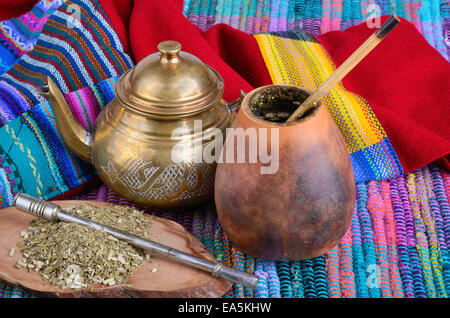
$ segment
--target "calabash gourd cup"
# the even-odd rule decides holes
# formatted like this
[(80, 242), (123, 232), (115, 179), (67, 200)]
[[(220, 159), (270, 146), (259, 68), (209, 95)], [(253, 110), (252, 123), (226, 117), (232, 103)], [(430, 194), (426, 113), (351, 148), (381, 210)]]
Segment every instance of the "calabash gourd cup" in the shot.
[[(302, 87), (283, 85), (269, 85), (255, 89), (246, 95), (232, 128), (241, 128), (245, 131), (250, 128), (257, 130), (259, 148), (265, 145), (258, 132), (262, 129), (267, 129), (267, 149), (279, 149), (278, 169), (275, 173), (261, 174), (261, 167), (268, 166), (258, 158), (257, 163), (250, 163), (248, 159), (243, 163), (230, 163), (226, 158), (227, 151), (233, 150), (235, 155), (242, 150), (234, 136), (227, 136), (221, 155), (224, 162), (218, 164), (215, 180), (215, 201), (219, 219), (230, 240), (245, 253), (257, 258), (275, 260), (299, 260), (317, 257), (332, 249), (344, 235), (350, 225), (355, 201), (355, 188), (353, 172), (348, 152), (340, 133), (325, 105), (321, 102), (301, 118), (292, 122), (272, 122), (257, 116), (253, 110), (260, 103), (269, 100), (286, 104), (285, 96), (295, 99), (305, 99), (312, 91)], [(270, 138), (276, 128), (279, 135), (278, 140)]]

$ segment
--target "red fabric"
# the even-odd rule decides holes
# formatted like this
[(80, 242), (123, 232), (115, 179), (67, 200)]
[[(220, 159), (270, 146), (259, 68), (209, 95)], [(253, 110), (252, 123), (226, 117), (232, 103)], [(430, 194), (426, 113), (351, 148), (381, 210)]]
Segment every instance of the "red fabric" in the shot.
[[(257, 87), (272, 84), (271, 79), (261, 54), (257, 43), (254, 38), (246, 33), (237, 30), (225, 24), (221, 24), (212, 28), (205, 33), (204, 36), (208, 43), (231, 68), (245, 79), (253, 87)], [(238, 86), (230, 94), (237, 94)]]
[(77, 187), (71, 189), (58, 196), (52, 198), (52, 200), (61, 200), (68, 199), (79, 193), (80, 193), (89, 189), (96, 188), (103, 184), (101, 180), (97, 176), (92, 179), (88, 181)]
[(37, 2), (37, 0), (14, 0), (12, 1), (2, 1), (0, 8), (0, 21), (8, 20), (9, 19), (18, 17), (21, 15), (30, 11)]
[[(248, 93), (254, 87), (272, 83), (256, 42), (250, 35), (225, 25), (218, 25), (204, 34), (182, 14), (183, 0), (156, 1), (138, 0), (122, 0), (99, 0), (102, 6), (109, 17), (114, 27), (125, 46), (136, 62), (138, 62), (148, 55), (155, 52), (159, 42), (167, 40), (175, 40), (181, 43), (183, 50), (193, 54), (219, 72), (223, 78), (225, 83), (224, 99), (231, 101), (239, 97), (241, 89)], [(123, 14), (123, 7), (132, 8), (130, 17)]]
[[(411, 23), (403, 19), (401, 23), (362, 61), (342, 80), (345, 88), (364, 97), (370, 105), (386, 132), (406, 172), (412, 171), (440, 158), (443, 165), (450, 169), (449, 161), (450, 145), (450, 64), (432, 47), (427, 42)], [(350, 28), (343, 32), (331, 32), (318, 36), (319, 40), (332, 57), (334, 63), (338, 66), (368, 37), (375, 31), (363, 24)], [(383, 17), (382, 22), (388, 17)]]

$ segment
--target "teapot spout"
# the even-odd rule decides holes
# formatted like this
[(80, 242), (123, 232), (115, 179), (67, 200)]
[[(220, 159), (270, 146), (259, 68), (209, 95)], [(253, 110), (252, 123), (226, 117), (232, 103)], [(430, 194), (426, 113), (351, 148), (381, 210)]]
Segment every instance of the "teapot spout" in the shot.
[(85, 130), (78, 122), (72, 113), (62, 93), (59, 89), (54, 81), (49, 77), (47, 77), (47, 85), (39, 87), (37, 90), (39, 94), (43, 95), (49, 102), (55, 118), (56, 120), (57, 127), (65, 143), (71, 151), (72, 151), (80, 158), (88, 163), (92, 163), (91, 154), (92, 137), (91, 133)]

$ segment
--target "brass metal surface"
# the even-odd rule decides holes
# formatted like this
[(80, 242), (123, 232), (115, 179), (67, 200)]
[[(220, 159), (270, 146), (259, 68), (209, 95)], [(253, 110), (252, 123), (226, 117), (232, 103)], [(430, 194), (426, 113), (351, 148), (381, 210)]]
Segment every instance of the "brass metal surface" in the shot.
[(141, 61), (132, 69), (125, 73), (116, 86), (116, 97), (127, 107), (155, 116), (161, 115), (166, 117), (199, 112), (219, 101), (222, 96), (224, 87), (222, 79), (218, 73), (210, 67), (201, 62), (198, 58), (186, 52), (180, 51), (181, 47), (179, 43), (174, 41), (165, 41), (158, 45), (159, 53), (149, 55)]
[[(115, 97), (101, 112), (96, 120), (94, 132), (87, 132), (79, 125), (55, 83), (48, 77), (48, 86), (40, 90), (48, 99), (56, 119), (59, 130), (68, 147), (84, 160), (93, 164), (103, 182), (118, 193), (142, 206), (167, 207), (176, 207), (196, 204), (210, 197), (213, 191), (216, 163), (194, 160), (194, 149), (202, 149), (214, 140), (212, 131), (207, 128), (219, 128), (225, 137), (225, 128), (231, 127), (236, 115), (229, 110), (222, 96), (224, 87), (222, 79), (218, 73), (191, 54), (181, 51), (181, 45), (174, 41), (165, 41), (158, 45), (159, 52), (151, 54), (121, 76), (115, 86)], [(185, 150), (177, 162), (172, 161), (172, 150), (175, 145), (182, 146)], [(201, 120), (201, 132), (194, 129), (194, 120)], [(183, 128), (185, 132), (172, 135), (175, 129)]]

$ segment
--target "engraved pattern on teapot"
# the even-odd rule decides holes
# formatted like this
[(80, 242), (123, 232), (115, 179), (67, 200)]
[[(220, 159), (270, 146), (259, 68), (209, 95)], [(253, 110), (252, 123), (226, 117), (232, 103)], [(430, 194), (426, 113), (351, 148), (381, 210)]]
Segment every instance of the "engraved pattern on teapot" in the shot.
[[(47, 98), (51, 107), (61, 136), (68, 148), (78, 157), (94, 166), (100, 180), (119, 194), (141, 206), (169, 208), (193, 205), (212, 197), (216, 164), (206, 163), (194, 163), (189, 153), (184, 154), (180, 161), (174, 162), (171, 157), (171, 147), (179, 142), (189, 143), (195, 139), (196, 130), (189, 129), (196, 120), (202, 121), (202, 131), (215, 127), (225, 134), (226, 128), (231, 127), (236, 115), (234, 111), (239, 107), (242, 97), (230, 104), (226, 104), (222, 97), (224, 89), (223, 80), (218, 72), (191, 54), (181, 51), (181, 45), (173, 41), (166, 41), (158, 44), (158, 52), (151, 54), (120, 76), (114, 87), (115, 96), (97, 116), (93, 131), (86, 131), (76, 119), (59, 88), (51, 78), (47, 76), (47, 85), (40, 88), (38, 92)], [(173, 138), (173, 132), (180, 127), (188, 128), (188, 133)]]
[(118, 171), (113, 161), (109, 160), (107, 166), (101, 166), (105, 173), (109, 178), (112, 184), (118, 182), (122, 184), (133, 196), (156, 200), (178, 200), (189, 199), (196, 196), (206, 195), (213, 188), (214, 180), (214, 169), (210, 164), (202, 163), (195, 163), (191, 164), (181, 163), (174, 163), (170, 164), (163, 169), (158, 166), (154, 166), (151, 161), (145, 161), (134, 159), (128, 159)]

